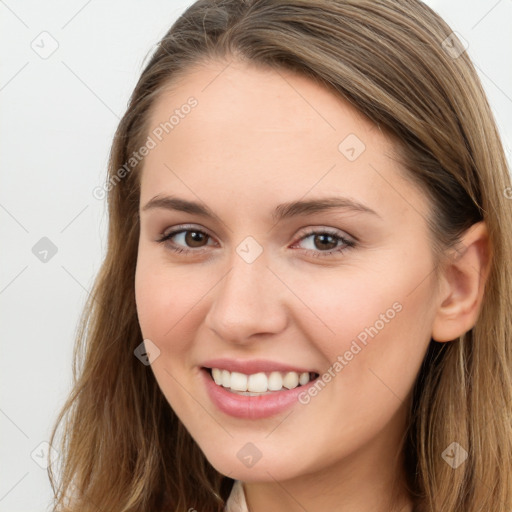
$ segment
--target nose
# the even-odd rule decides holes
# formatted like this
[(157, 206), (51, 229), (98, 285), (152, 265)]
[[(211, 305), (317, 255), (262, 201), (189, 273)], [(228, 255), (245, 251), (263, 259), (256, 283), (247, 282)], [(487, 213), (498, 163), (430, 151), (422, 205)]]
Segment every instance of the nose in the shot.
[(219, 337), (224, 340), (239, 344), (248, 344), (263, 335), (277, 334), (283, 331), (286, 327), (288, 319), (285, 304), (286, 298), (284, 285), (267, 266), (267, 259), (262, 255), (251, 263), (247, 262), (236, 253), (231, 260), (232, 265), (230, 270), (212, 292), (213, 296), (211, 305), (205, 319), (205, 325)]

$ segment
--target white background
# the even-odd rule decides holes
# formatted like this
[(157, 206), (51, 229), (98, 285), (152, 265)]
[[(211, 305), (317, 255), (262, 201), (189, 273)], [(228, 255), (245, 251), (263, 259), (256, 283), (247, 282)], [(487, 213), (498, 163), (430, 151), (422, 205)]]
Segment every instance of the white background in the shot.
[[(1, 355), (0, 362), (1, 393), (0, 410), (0, 512), (45, 511), (50, 503), (51, 491), (46, 472), (30, 456), (42, 455), (40, 443), (48, 440), (51, 426), (69, 390), (73, 342), (79, 314), (105, 251), (107, 222), (105, 203), (92, 197), (92, 189), (104, 183), (109, 149), (115, 129), (149, 53), (178, 15), (193, 2), (176, 0), (128, 1), (99, 0), (45, 1), (0, 0), (0, 41), (2, 52), (0, 71), (1, 120), (0, 125), (0, 238), (2, 262), (0, 266)], [(512, 45), (512, 0), (429, 0), (429, 4), (469, 43), (468, 51), (477, 67), (496, 117), (509, 157), (512, 144), (512, 68), (510, 56)], [(32, 248), (43, 237), (50, 238), (58, 252), (44, 264), (33, 254)], [(46, 30), (58, 44), (57, 50), (45, 60), (32, 49), (45, 37), (45, 48), (51, 48), (50, 36), (39, 36)]]

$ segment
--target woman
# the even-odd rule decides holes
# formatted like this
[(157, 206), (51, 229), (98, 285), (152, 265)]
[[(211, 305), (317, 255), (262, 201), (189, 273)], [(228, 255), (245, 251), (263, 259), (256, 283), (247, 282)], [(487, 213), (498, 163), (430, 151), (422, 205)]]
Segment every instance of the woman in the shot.
[(56, 510), (262, 512), (267, 510), (508, 511), (512, 505), (510, 305), (512, 301), (509, 177), (504, 153), (488, 103), (464, 47), (439, 16), (419, 1), (220, 0), (195, 2), (171, 27), (142, 73), (114, 139), (107, 183), (110, 219), (108, 252), (83, 319), (76, 352), (82, 362), (74, 389), (56, 424), (67, 417), (62, 450), (65, 455), (62, 477), (56, 492)]

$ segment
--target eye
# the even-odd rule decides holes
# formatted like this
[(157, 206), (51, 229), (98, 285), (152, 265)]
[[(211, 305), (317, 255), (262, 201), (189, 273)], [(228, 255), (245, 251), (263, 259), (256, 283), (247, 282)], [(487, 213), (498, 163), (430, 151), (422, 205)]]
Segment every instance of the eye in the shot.
[(168, 248), (178, 253), (187, 253), (192, 252), (196, 253), (201, 252), (202, 248), (208, 246), (204, 243), (212, 238), (207, 233), (192, 226), (180, 226), (180, 227), (162, 235), (157, 241), (157, 242), (166, 244)]
[[(305, 250), (309, 254), (314, 257), (326, 257), (336, 253), (341, 253), (356, 246), (356, 242), (346, 237), (340, 232), (327, 229), (316, 230), (310, 230), (299, 239), (292, 248), (301, 242), (310, 240)], [(198, 254), (202, 253), (204, 248), (209, 246), (208, 241), (212, 240), (211, 236), (205, 232), (192, 226), (179, 226), (179, 227), (162, 235), (157, 242), (166, 244), (167, 248), (177, 253), (191, 253)]]
[(309, 246), (306, 250), (308, 253), (314, 257), (324, 257), (329, 256), (335, 253), (341, 253), (356, 246), (356, 242), (345, 237), (341, 232), (323, 229), (321, 230), (312, 230), (303, 235), (297, 243), (310, 239)]

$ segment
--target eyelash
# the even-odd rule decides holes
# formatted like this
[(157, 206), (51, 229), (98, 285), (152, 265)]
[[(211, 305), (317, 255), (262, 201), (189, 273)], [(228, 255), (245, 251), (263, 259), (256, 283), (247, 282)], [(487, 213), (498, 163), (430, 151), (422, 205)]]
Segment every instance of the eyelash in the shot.
[[(343, 243), (343, 247), (325, 251), (319, 251), (307, 250), (305, 251), (314, 257), (326, 257), (336, 253), (340, 254), (351, 248), (355, 247), (356, 242), (348, 239), (329, 229), (324, 229), (320, 230), (310, 230), (299, 239), (297, 243), (302, 241), (313, 235), (328, 235)], [(156, 241), (159, 243), (164, 243), (170, 240), (175, 235), (188, 231), (201, 233), (211, 239), (212, 237), (203, 231), (190, 226), (183, 226), (163, 235)], [(170, 244), (167, 245), (169, 249), (177, 253), (183, 253), (187, 255), (191, 253), (200, 254), (203, 252), (202, 248), (196, 250), (194, 249), (187, 249)]]

